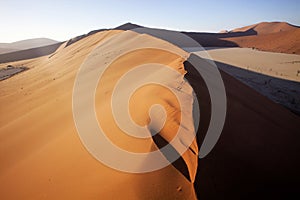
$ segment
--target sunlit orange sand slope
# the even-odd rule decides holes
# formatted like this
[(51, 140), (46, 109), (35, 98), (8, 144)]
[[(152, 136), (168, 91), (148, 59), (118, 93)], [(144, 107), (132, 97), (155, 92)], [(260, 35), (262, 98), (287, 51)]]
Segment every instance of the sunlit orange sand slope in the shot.
[[(218, 142), (211, 153), (204, 158), (198, 160), (198, 150), (206, 134), (211, 117), (212, 106), (207, 87), (201, 76), (193, 66), (191, 60), (196, 59), (203, 66), (211, 66), (205, 59), (188, 54), (172, 44), (145, 34), (120, 30), (100, 31), (82, 38), (67, 46), (63, 44), (51, 55), (33, 59), (0, 64), (0, 69), (11, 65), (16, 67), (25, 66), (30, 69), (0, 82), (0, 164), (0, 199), (191, 199), (196, 199), (196, 195), (203, 199), (241, 199), (260, 196), (277, 197), (295, 193), (299, 177), (299, 117), (263, 96), (226, 73), (221, 71), (226, 91), (227, 111), (224, 128)], [(115, 144), (125, 150), (140, 153), (146, 153), (157, 150), (173, 139), (176, 132), (182, 127), (185, 132), (174, 143), (174, 150), (187, 149), (178, 160), (171, 165), (153, 172), (139, 174), (120, 172), (101, 163), (91, 155), (80, 139), (74, 119), (81, 116), (88, 134), (93, 133), (92, 123), (86, 114), (91, 107), (95, 107), (95, 116), (109, 139)], [(137, 139), (127, 135), (118, 126), (113, 119), (111, 99), (114, 93), (115, 86), (127, 71), (131, 71), (135, 65), (147, 69), (146, 63), (160, 63), (177, 72), (175, 76), (167, 76), (161, 69), (152, 70), (147, 74), (136, 74), (135, 79), (139, 81), (154, 77), (163, 81), (166, 87), (152, 84), (141, 87), (133, 93), (128, 104), (129, 109), (122, 110), (123, 106), (117, 107), (123, 111), (118, 114), (122, 119), (128, 111), (137, 125), (148, 127), (150, 131), (156, 131), (163, 119), (157, 111), (149, 112), (152, 104), (159, 104), (165, 107), (166, 122), (158, 134), (150, 139)], [(95, 87), (95, 105), (85, 105), (86, 96), (93, 78), (74, 84), (78, 79), (77, 74), (82, 72), (82, 66), (87, 66), (82, 77), (89, 78), (102, 71), (103, 75)], [(192, 108), (196, 95), (201, 113), (197, 139), (187, 142), (195, 131)], [(126, 165), (135, 165), (136, 169), (144, 169), (149, 163), (148, 157), (138, 163), (131, 163), (124, 157), (115, 157), (110, 158)], [(182, 96), (184, 110), (167, 87), (179, 90)], [(80, 114), (74, 112), (74, 102), (84, 105), (77, 110)], [(104, 70), (104, 66), (112, 61), (111, 57), (120, 57), (113, 61), (108, 69)], [(118, 106), (127, 95), (121, 91)], [(131, 87), (131, 81), (122, 83), (123, 88)], [(75, 101), (72, 97), (74, 91), (81, 97)], [(129, 129), (130, 133), (139, 133), (134, 129)], [(74, 90), (74, 85), (82, 89)], [(128, 49), (136, 49), (129, 53)], [(80, 132), (81, 137), (86, 132)]]
[[(56, 52), (50, 55), (34, 59), (9, 63), (16, 66), (24, 64), (30, 69), (9, 79), (0, 82), (0, 102), (1, 106), (0, 127), (0, 199), (146, 199), (196, 199), (193, 184), (197, 167), (197, 156), (198, 148), (195, 139), (187, 152), (182, 155), (189, 172), (188, 177), (184, 175), (172, 165), (154, 172), (139, 174), (124, 173), (110, 168), (97, 161), (82, 145), (76, 130), (72, 112), (72, 94), (75, 78), (80, 66), (92, 50), (100, 44), (98, 51), (115, 54), (123, 50), (129, 45), (138, 46), (142, 43), (147, 43), (151, 46), (168, 48), (178, 54), (152, 49), (140, 50), (127, 55), (116, 62), (112, 66), (98, 85), (96, 96), (96, 105), (97, 116), (104, 125), (104, 129), (109, 129), (108, 137), (119, 146), (130, 151), (147, 152), (157, 149), (152, 139), (137, 140), (122, 133), (114, 123), (109, 111), (110, 107), (109, 100), (113, 85), (120, 76), (133, 65), (140, 65), (148, 62), (158, 62), (170, 66), (181, 74), (177, 77), (165, 77), (166, 82), (175, 87), (177, 83), (182, 82), (185, 71), (183, 65), (184, 59), (188, 57), (187, 53), (170, 44), (147, 35), (142, 35), (128, 31), (124, 34), (118, 35), (122, 31), (115, 30), (100, 32), (85, 38), (67, 47), (63, 44)], [(148, 109), (152, 103), (160, 103), (165, 106), (168, 118), (166, 123), (160, 134), (166, 141), (170, 141), (178, 128), (178, 119), (182, 116), (192, 122), (191, 112), (187, 113), (180, 112), (175, 98), (163, 87), (151, 85), (135, 93), (130, 102), (130, 111), (134, 120), (141, 125), (149, 123)], [(191, 106), (193, 99), (191, 90), (188, 86), (182, 90), (187, 94), (186, 104)], [(93, 62), (104, 62), (109, 53), (99, 60)], [(187, 127), (187, 131), (193, 134), (193, 126)], [(164, 75), (156, 71), (157, 76)], [(1, 65), (4, 68), (8, 63)]]

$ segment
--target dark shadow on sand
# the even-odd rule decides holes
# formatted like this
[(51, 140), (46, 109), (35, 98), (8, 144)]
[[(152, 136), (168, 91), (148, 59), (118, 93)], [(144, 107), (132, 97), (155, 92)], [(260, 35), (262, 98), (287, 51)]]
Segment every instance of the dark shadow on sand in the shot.
[[(300, 164), (299, 160), (300, 154), (300, 118), (282, 106), (271, 101), (254, 90), (228, 74), (220, 70), (225, 86), (227, 97), (227, 110), (226, 119), (222, 133), (217, 143), (212, 151), (205, 157), (199, 160), (196, 178), (194, 186), (199, 199), (279, 199), (287, 199), (295, 196), (299, 197)], [(200, 127), (197, 133), (198, 145), (200, 149), (210, 118), (210, 108), (209, 97), (207, 93), (201, 76), (197, 73), (192, 65), (188, 61), (184, 63), (187, 72), (186, 77), (196, 93), (200, 106)]]
[(234, 42), (225, 40), (222, 39), (225, 38), (230, 38), (235, 37), (248, 36), (257, 35), (257, 33), (255, 30), (251, 29), (247, 30), (249, 31), (242, 32), (238, 32), (220, 33), (215, 33), (187, 32), (182, 32), (196, 41), (202, 46), (205, 47), (239, 47), (239, 45)]
[[(166, 152), (161, 151), (167, 160), (171, 161), (168, 156), (172, 155), (173, 156), (179, 157), (177, 160), (172, 163), (172, 164), (187, 180), (191, 181), (188, 169), (186, 163), (176, 150), (176, 149), (169, 145), (170, 147), (170, 151)], [(167, 141), (158, 133), (151, 137), (156, 145), (159, 149), (161, 149), (168, 144), (170, 143)]]

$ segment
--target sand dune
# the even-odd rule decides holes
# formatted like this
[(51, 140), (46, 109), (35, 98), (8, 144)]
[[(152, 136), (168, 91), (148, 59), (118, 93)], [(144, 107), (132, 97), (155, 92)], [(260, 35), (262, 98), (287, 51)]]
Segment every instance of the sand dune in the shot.
[[(243, 47), (254, 48), (265, 51), (295, 54), (300, 54), (299, 31), (299, 27), (283, 22), (263, 22), (258, 24), (257, 24), (235, 29), (231, 31), (227, 31), (220, 33), (212, 33), (190, 32), (182, 32), (195, 40), (204, 47)], [(15, 49), (7, 48), (0, 48), (0, 53), (1, 51), (6, 55), (0, 55), (0, 63), (34, 58), (50, 54), (62, 43), (59, 43), (45, 47), (35, 48), (31, 50), (9, 53)], [(126, 23), (115, 28), (109, 29), (99, 29), (73, 38), (67, 41), (66, 46), (68, 46), (81, 40), (82, 39), (99, 32), (109, 30), (128, 30), (142, 28), (143, 26), (130, 23)], [(28, 45), (26, 39), (24, 46)], [(160, 29), (151, 29), (155, 31)]]
[(113, 29), (120, 30), (129, 30), (137, 28), (141, 28), (142, 26), (136, 24), (130, 23), (127, 23), (123, 24)]
[(63, 43), (58, 43), (47, 46), (39, 47), (30, 49), (22, 50), (19, 51), (2, 54), (0, 54), (0, 63), (5, 63), (9, 62), (22, 60), (35, 58), (43, 56), (48, 55), (56, 51)]
[(240, 28), (237, 28), (229, 32), (245, 32), (253, 30), (258, 35), (274, 33), (288, 31), (290, 31), (298, 29), (300, 27), (294, 26), (285, 22), (262, 22), (257, 24), (256, 24)]
[(186, 34), (196, 40), (200, 44), (205, 47), (241, 47), (254, 48), (265, 51), (294, 54), (300, 54), (300, 28), (283, 22), (264, 22), (257, 24), (248, 26), (241, 28), (235, 29), (232, 31), (224, 33), (209, 33), (183, 32)]
[[(6, 199), (38, 199), (42, 198), (49, 199), (92, 199), (100, 197), (106, 199), (118, 199), (122, 198), (133, 199), (195, 199), (195, 194), (192, 183), (172, 165), (154, 172), (143, 174), (132, 174), (119, 172), (108, 167), (95, 160), (86, 150), (81, 143), (77, 134), (72, 114), (72, 90), (77, 70), (88, 54), (98, 43), (120, 32), (116, 30), (96, 33), (58, 51), (52, 55), (24, 61), (30, 69), (9, 79), (1, 81), (1, 94), (0, 101), (2, 105), (0, 113), (7, 113), (0, 116), (0, 159), (2, 164), (0, 171), (1, 198)], [(137, 45), (143, 41), (155, 46), (163, 45), (175, 50), (179, 48), (148, 36), (140, 36), (134, 32), (136, 36), (132, 36), (130, 41), (123, 39), (114, 38), (118, 45), (107, 45), (102, 47), (108, 52), (118, 52), (119, 49), (125, 48), (129, 43)], [(177, 69), (181, 67), (183, 62), (178, 56), (170, 55), (162, 56), (160, 51), (147, 52), (147, 57), (139, 56), (125, 58), (137, 63), (147, 61), (159, 61), (170, 65)], [(146, 141), (136, 146), (148, 151), (156, 146), (152, 141)], [(129, 139), (123, 136), (123, 140), (117, 140), (118, 144), (130, 147), (134, 146), (128, 145)], [(191, 162), (187, 167), (196, 169)], [(167, 132), (173, 126), (171, 122), (170, 127), (163, 131)], [(12, 64), (18, 65), (23, 62), (20, 61)], [(138, 95), (134, 101), (139, 102)], [(100, 106), (99, 111), (101, 115), (102, 108)]]
[(68, 41), (66, 45), (67, 46), (68, 46), (84, 38), (99, 32), (109, 30), (129, 30), (142, 27), (143, 26), (141, 26), (134, 24), (130, 23), (126, 23), (124, 24), (123, 24), (115, 28), (107, 29), (102, 29), (94, 30), (86, 34), (81, 35), (73, 38), (69, 40)]
[(18, 49), (6, 48), (1, 48), (0, 46), (0, 54), (8, 53), (11, 52), (18, 51)]
[(267, 51), (283, 53), (296, 54), (300, 54), (300, 29), (296, 28), (295, 30), (292, 30), (267, 34), (249, 36), (239, 37), (226, 38), (224, 40), (233, 42), (237, 44), (241, 47), (255, 48), (260, 50)]
[[(188, 61), (193, 57), (174, 45), (149, 35), (130, 31), (116, 30), (96, 31), (96, 32), (79, 37), (68, 45), (62, 44), (50, 54), (46, 56), (0, 64), (0, 68), (4, 68), (8, 65), (27, 66), (28, 70), (0, 82), (0, 101), (1, 105), (0, 128), (0, 199), (166, 199), (196, 199), (196, 193), (200, 199), (245, 199), (260, 195), (279, 197), (298, 192), (297, 183), (299, 176), (299, 117), (283, 107), (271, 101), (226, 73), (221, 71), (227, 94), (228, 111), (224, 129), (219, 141), (212, 152), (205, 158), (198, 160), (197, 153), (205, 135), (211, 115), (211, 101), (205, 84), (202, 78)], [(175, 131), (179, 129), (178, 120), (182, 115), (186, 120), (186, 134), (193, 134), (191, 110), (193, 99), (192, 94), (187, 82), (183, 82), (183, 74), (193, 88), (200, 104), (201, 116), (197, 139), (193, 141), (190, 147), (174, 164), (153, 172), (141, 174), (124, 173), (108, 167), (96, 160), (84, 147), (77, 133), (73, 118), (72, 107), (72, 95), (75, 78), (81, 65), (93, 50), (97, 59), (91, 59), (91, 69), (85, 74), (89, 77), (101, 70), (101, 66), (113, 56), (118, 55), (130, 48), (146, 45), (154, 48), (139, 50), (122, 56), (112, 64), (112, 68), (104, 72), (104, 79), (99, 82), (96, 92), (95, 112), (102, 126), (110, 133), (109, 138), (120, 147), (130, 151), (147, 152), (156, 150), (172, 139)], [(165, 78), (167, 85), (180, 89), (185, 96), (185, 105), (189, 105), (185, 111), (179, 112), (179, 106), (172, 94), (160, 87), (151, 85), (143, 88), (134, 94), (130, 102), (130, 111), (137, 124), (144, 125), (149, 121), (148, 111), (151, 103), (159, 103), (165, 106), (168, 118), (164, 128), (152, 139), (138, 140), (123, 134), (113, 122), (109, 102), (114, 84), (124, 72), (134, 66), (150, 62), (164, 63), (181, 74), (174, 77), (167, 77), (163, 72), (158, 70), (146, 76), (147, 79), (152, 76)], [(175, 151), (187, 145), (183, 136), (174, 146)], [(286, 73), (288, 79), (297, 78), (289, 68)], [(211, 65), (205, 59), (197, 58), (204, 65)], [(164, 47), (171, 51), (166, 52), (153, 47)], [(89, 86), (89, 81), (81, 84), (83, 89)], [(223, 39), (214, 36), (214, 43)], [(90, 123), (88, 119), (85, 125), (89, 128)], [(141, 81), (144, 76), (137, 76)], [(83, 114), (86, 107), (81, 107)], [(236, 44), (230, 41), (225, 44)], [(222, 55), (227, 57), (225, 51)]]
[[(5, 53), (22, 50), (35, 48), (45, 46), (47, 46), (58, 43), (60, 42), (51, 39), (45, 38), (33, 38), (35, 39), (30, 39), (18, 41), (10, 43), (0, 43), (0, 49), (7, 49), (5, 52), (1, 51), (0, 52), (1, 53)], [(10, 51), (7, 51), (8, 50)]]

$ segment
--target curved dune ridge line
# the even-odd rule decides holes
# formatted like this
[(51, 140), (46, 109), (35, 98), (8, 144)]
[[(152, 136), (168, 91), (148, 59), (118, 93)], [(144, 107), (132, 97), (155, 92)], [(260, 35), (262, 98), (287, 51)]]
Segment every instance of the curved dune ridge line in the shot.
[[(165, 77), (167, 83), (176, 88), (178, 82), (182, 82), (185, 71), (182, 63), (187, 56), (187, 53), (171, 44), (153, 37), (130, 32), (118, 35), (123, 31), (117, 30), (98, 32), (64, 48), (64, 44), (54, 53), (48, 56), (22, 61), (14, 62), (10, 64), (19, 65), (24, 64), (30, 69), (0, 83), (0, 101), (1, 105), (0, 126), (0, 195), (2, 199), (69, 199), (93, 199), (97, 198), (110, 199), (145, 199), (196, 199), (193, 183), (197, 167), (197, 156), (190, 149), (182, 155), (189, 172), (191, 182), (178, 170), (171, 165), (153, 172), (142, 174), (130, 174), (111, 169), (94, 159), (83, 146), (78, 136), (72, 116), (72, 90), (76, 75), (80, 66), (95, 47), (99, 44), (99, 51), (113, 53), (126, 48), (129, 45), (147, 45), (158, 48), (162, 46), (178, 53), (182, 57), (168, 52), (163, 52), (154, 49), (142, 50), (119, 59), (111, 69), (115, 74), (107, 74), (104, 78), (105, 85), (99, 84), (96, 95), (96, 111), (99, 122), (102, 116), (106, 119), (105, 126), (118, 133), (107, 136), (120, 147), (133, 151), (153, 151), (157, 149), (156, 144), (150, 139), (138, 140), (117, 131), (115, 125), (110, 125), (112, 118), (108, 115), (103, 115), (109, 107), (107, 103), (108, 97), (101, 98), (103, 94), (103, 89), (110, 89), (121, 71), (129, 68), (132, 64), (136, 65), (145, 62), (160, 62), (169, 66), (181, 73), (175, 80)], [(160, 134), (166, 141), (170, 141), (174, 133), (179, 126), (177, 122), (180, 116), (190, 119), (186, 125), (190, 133), (194, 133), (191, 113), (180, 112), (175, 97), (164, 88), (150, 85), (138, 90), (130, 100), (130, 111), (134, 120), (139, 124), (144, 124), (148, 122), (149, 116), (145, 114), (152, 102), (162, 103), (166, 110), (168, 119)], [(187, 85), (181, 89), (188, 95), (185, 104), (189, 104), (194, 100), (190, 89)], [(195, 139), (190, 148), (195, 152), (199, 151)], [(183, 136), (181, 144), (185, 145)], [(5, 63), (0, 65), (2, 67), (8, 65)], [(163, 75), (156, 71), (157, 76)]]
[[(120, 145), (124, 148), (130, 148), (126, 142), (128, 139), (120, 139), (118, 133), (119, 129), (111, 131), (113, 126), (111, 122), (114, 121), (112, 117), (109, 120), (109, 115), (101, 115), (101, 113), (109, 113), (110, 101), (112, 89), (113, 85), (118, 81), (123, 74), (136, 66), (151, 63), (159, 63), (170, 67), (181, 73), (176, 77), (168, 76), (162, 69), (154, 71), (146, 76), (144, 74), (138, 75), (140, 79), (146, 79), (150, 76), (163, 80), (170, 88), (180, 88), (183, 100), (183, 104), (184, 108), (180, 108), (173, 95), (164, 88), (151, 83), (137, 92), (131, 102), (130, 112), (140, 125), (146, 125), (149, 121), (148, 111), (153, 102), (164, 106), (166, 110), (168, 118), (164, 127), (159, 133), (166, 141), (171, 142), (177, 132), (178, 126), (184, 127), (187, 131), (179, 136), (179, 138), (174, 147), (179, 151), (180, 148), (188, 147), (191, 145), (184, 142), (190, 137), (195, 137), (195, 131), (193, 126), (192, 109), (193, 102), (192, 89), (189, 85), (183, 78), (185, 73), (183, 62), (189, 56), (186, 52), (174, 46), (160, 40), (147, 35), (140, 35), (134, 32), (128, 32), (121, 34), (99, 47), (98, 52), (108, 52), (104, 50), (110, 46), (118, 46), (123, 51), (126, 47), (132, 45), (138, 48), (142, 48), (146, 45), (147, 49), (138, 50), (125, 55), (114, 61), (110, 67), (105, 73), (103, 77), (104, 81), (100, 80), (98, 91), (106, 91), (106, 94), (99, 92), (96, 97), (96, 108), (99, 106), (98, 118), (100, 123), (109, 124), (109, 130), (115, 134), (109, 136), (115, 136), (117, 141), (122, 141)], [(196, 140), (194, 140), (191, 146), (191, 150), (186, 151), (183, 157), (189, 169), (191, 180), (194, 181), (197, 167), (197, 156), (192, 152), (198, 152)], [(105, 62), (106, 55), (102, 55), (103, 62)], [(134, 38), (128, 41), (124, 38)], [(166, 46), (170, 51), (160, 50), (166, 49)], [(132, 140), (137, 143), (141, 140)], [(142, 147), (149, 146), (141, 144)], [(112, 85), (106, 84), (109, 81)], [(125, 101), (125, 99), (120, 99), (120, 101)], [(171, 52), (175, 51), (178, 55)], [(148, 41), (147, 45), (144, 41)], [(158, 120), (161, 116), (157, 116)], [(131, 82), (126, 83), (131, 85)], [(120, 41), (127, 41), (122, 43)], [(139, 81), (138, 79), (133, 82)]]

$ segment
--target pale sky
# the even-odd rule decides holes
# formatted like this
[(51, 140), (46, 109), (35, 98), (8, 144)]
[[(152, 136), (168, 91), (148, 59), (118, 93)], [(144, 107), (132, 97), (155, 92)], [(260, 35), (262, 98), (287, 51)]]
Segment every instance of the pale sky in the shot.
[(11, 42), (30, 38), (45, 37), (61, 41), (86, 33), (92, 30), (103, 28), (112, 28), (127, 22), (130, 22), (145, 26), (186, 31), (190, 30), (195, 31), (218, 32), (225, 29), (228, 30), (264, 21), (285, 21), (295, 25), (300, 25), (300, 3), (296, 0), (271, 0), (267, 1), (259, 0), (246, 1), (240, 0), (228, 0), (224, 1), (208, 0), (204, 1), (200, 0), (183, 1), (169, 0), (152, 0), (148, 1), (136, 0), (111, 0), (107, 1), (101, 0), (79, 0), (65, 1), (54, 0), (48, 1), (26, 0), (0, 0), (0, 42)]

